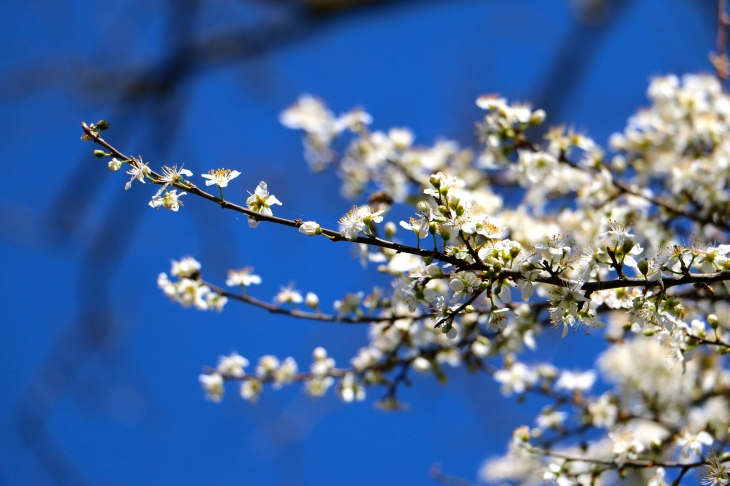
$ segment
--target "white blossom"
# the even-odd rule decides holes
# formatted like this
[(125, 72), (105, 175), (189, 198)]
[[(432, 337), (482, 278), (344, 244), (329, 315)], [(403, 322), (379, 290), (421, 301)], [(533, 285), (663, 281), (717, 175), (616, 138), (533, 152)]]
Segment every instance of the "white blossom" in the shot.
[(220, 402), (224, 393), (224, 382), (220, 373), (212, 373), (210, 374), (203, 374), (199, 375), (199, 380), (206, 393), (206, 398), (217, 403)]
[[(206, 174), (202, 174), (201, 176), (206, 179), (206, 186), (216, 185), (221, 188), (226, 187), (231, 180), (239, 176), (241, 172), (234, 170), (232, 171), (228, 169), (219, 169), (215, 170), (211, 170)], [(269, 204), (275, 204), (273, 196), (269, 196)], [(252, 203), (247, 201), (248, 205)]]
[(219, 363), (216, 369), (220, 374), (227, 375), (235, 378), (239, 378), (245, 375), (243, 368), (249, 366), (249, 361), (235, 352), (228, 356), (220, 356)]
[[(272, 216), (273, 214), (270, 206), (283, 204), (274, 196), (269, 194), (267, 184), (262, 181), (257, 187), (254, 193), (249, 196), (246, 201), (249, 210), (259, 213), (266, 216)], [(258, 226), (258, 220), (254, 217), (249, 217), (248, 221), (250, 227), (254, 228)]]
[(260, 276), (253, 273), (254, 269), (253, 267), (244, 267), (243, 269), (237, 270), (230, 269), (228, 272), (228, 277), (226, 281), (226, 285), (232, 287), (240, 286), (247, 287), (256, 284), (261, 284), (262, 280)]

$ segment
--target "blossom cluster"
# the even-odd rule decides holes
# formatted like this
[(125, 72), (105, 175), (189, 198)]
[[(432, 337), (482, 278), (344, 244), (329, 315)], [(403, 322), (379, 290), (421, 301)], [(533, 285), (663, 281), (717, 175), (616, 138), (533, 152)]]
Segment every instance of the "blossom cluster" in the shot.
[[(336, 117), (320, 99), (306, 95), (280, 115), (284, 126), (304, 130), (305, 157), (316, 171), (336, 165), (346, 197), (368, 196), (368, 203), (356, 205), (341, 217), (337, 231), (324, 228), (319, 222), (273, 218), (272, 207), (281, 203), (262, 181), (243, 207), (224, 200), (222, 190), (240, 173), (221, 169), (202, 176), (220, 189), (220, 199), (202, 191), (190, 182), (191, 171), (174, 166), (156, 174), (140, 159), (109, 152), (112, 171), (129, 164), (130, 183), (150, 181), (161, 186), (149, 205), (178, 211), (183, 190), (247, 215), (251, 228), (264, 221), (295, 227), (301, 234), (354, 243), (363, 264), (375, 263), (386, 284), (340, 297), (328, 314), (315, 293), (301, 293), (290, 284), (269, 300), (250, 295), (261, 279), (250, 267), (228, 272), (227, 291), (201, 279), (199, 263), (190, 257), (173, 263), (171, 275), (161, 274), (157, 282), (165, 295), (187, 307), (221, 310), (232, 299), (273, 312), (315, 320), (369, 325), (368, 340), (347, 365), (339, 367), (323, 348), (314, 349), (309, 370), (301, 370), (293, 357), (263, 356), (252, 373), (247, 373), (248, 359), (233, 352), (199, 376), (207, 398), (220, 402), (228, 382), (237, 382), (242, 397), (254, 403), (265, 388), (301, 383), (306, 393), (317, 398), (334, 389), (345, 402), (364, 400), (368, 389), (385, 390), (377, 405), (389, 410), (403, 407), (397, 393), (413, 372), (445, 381), (448, 367), (490, 373), (505, 396), (536, 394), (549, 401), (532, 426), (518, 427), (505, 456), (488, 460), (479, 474), (487, 482), (582, 484), (608, 484), (622, 478), (660, 486), (698, 467), (706, 484), (728, 484), (728, 428), (730, 424), (730, 373), (725, 356), (730, 352), (730, 308), (726, 283), (730, 281), (730, 245), (727, 221), (730, 99), (712, 76), (655, 78), (648, 91), (652, 106), (632, 117), (623, 133), (610, 137), (611, 155), (585, 134), (565, 127), (552, 127), (538, 143), (530, 139), (531, 130), (544, 122), (546, 113), (492, 94), (479, 97), (478, 149), (465, 151), (452, 141), (437, 141), (432, 147), (416, 147), (414, 134), (405, 128), (371, 132), (372, 117), (360, 108)], [(592, 371), (561, 370), (548, 363), (530, 364), (529, 352), (552, 327), (564, 337), (570, 332), (603, 333), (609, 344)], [(412, 213), (406, 220), (391, 219), (393, 204), (410, 204)], [(98, 131), (89, 126), (85, 138), (99, 142)], [(341, 157), (336, 150), (338, 139), (348, 136)]]

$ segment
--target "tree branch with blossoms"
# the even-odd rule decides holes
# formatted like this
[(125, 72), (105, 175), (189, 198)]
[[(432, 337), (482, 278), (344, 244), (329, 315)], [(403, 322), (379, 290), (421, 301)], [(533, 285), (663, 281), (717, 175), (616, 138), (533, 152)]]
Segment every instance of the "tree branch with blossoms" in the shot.
[[(534, 394), (549, 402), (535, 421), (538, 426), (518, 428), (505, 456), (487, 461), (480, 475), (487, 481), (533, 484), (535, 479), (562, 484), (589, 484), (626, 475), (661, 486), (672, 473), (676, 484), (699, 468), (709, 484), (722, 484), (728, 477), (728, 428), (730, 424), (730, 378), (726, 356), (730, 350), (730, 309), (727, 284), (730, 280), (730, 245), (715, 242), (726, 237), (730, 175), (725, 154), (730, 152), (730, 99), (711, 75), (655, 78), (648, 91), (652, 106), (637, 113), (622, 133), (611, 136), (612, 157), (586, 135), (559, 126), (548, 131), (542, 144), (529, 141), (527, 131), (544, 123), (545, 113), (494, 95), (479, 96), (475, 105), (484, 111), (477, 150), (463, 150), (454, 142), (440, 141), (431, 146), (417, 146), (409, 129), (369, 130), (372, 118), (360, 108), (335, 117), (322, 101), (308, 94), (283, 112), (279, 120), (287, 127), (304, 131), (305, 160), (317, 171), (336, 166), (347, 196), (369, 196), (369, 205), (354, 205), (339, 221), (339, 230), (323, 228), (317, 221), (289, 220), (272, 214), (281, 202), (262, 181), (242, 205), (225, 199), (223, 190), (243, 173), (221, 168), (201, 175), (207, 186), (218, 185), (219, 197), (191, 183), (192, 172), (177, 165), (154, 171), (139, 157), (127, 157), (100, 136), (109, 123), (83, 124), (83, 139), (100, 145), (94, 155), (107, 159), (112, 172), (126, 168), (131, 180), (160, 186), (148, 205), (178, 212), (184, 195), (194, 195), (247, 216), (251, 229), (263, 221), (295, 228), (303, 235), (357, 243), (362, 260), (379, 263), (378, 269), (390, 278), (392, 290), (351, 293), (334, 302), (335, 314), (322, 313), (317, 295), (284, 286), (271, 302), (249, 295), (248, 288), (262, 282), (251, 268), (230, 271), (224, 288), (202, 279), (200, 264), (191, 256), (172, 263), (170, 276), (162, 272), (157, 281), (164, 294), (185, 307), (222, 311), (229, 299), (301, 320), (370, 325), (369, 340), (346, 367), (338, 367), (323, 347), (314, 350), (309, 371), (300, 371), (295, 358), (261, 357), (253, 373), (244, 372), (250, 361), (236, 353), (221, 357), (217, 367), (205, 369), (199, 378), (208, 399), (220, 402), (227, 382), (240, 382), (239, 395), (254, 403), (266, 384), (275, 389), (294, 382), (302, 382), (308, 395), (321, 396), (333, 387), (344, 401), (364, 400), (369, 388), (384, 387), (381, 409), (402, 409), (398, 391), (417, 372), (446, 382), (446, 366), (485, 372), (500, 384), (504, 396)], [(566, 337), (568, 331), (606, 329), (608, 346), (595, 365), (610, 390), (593, 393), (598, 371), (559, 370), (548, 363), (530, 365), (517, 357), (535, 348), (546, 319)], [(415, 214), (407, 221), (385, 221), (393, 204), (410, 204)], [(522, 200), (510, 207), (494, 186), (521, 188)], [(658, 214), (672, 215), (659, 225)]]

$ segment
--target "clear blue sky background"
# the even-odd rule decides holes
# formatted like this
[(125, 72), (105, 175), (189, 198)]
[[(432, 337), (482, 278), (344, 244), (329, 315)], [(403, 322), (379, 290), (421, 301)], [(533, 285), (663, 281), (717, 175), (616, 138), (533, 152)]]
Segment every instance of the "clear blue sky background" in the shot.
[[(474, 147), (474, 123), (481, 114), (473, 102), (479, 94), (497, 92), (517, 100), (541, 100), (551, 108), (551, 122), (571, 122), (603, 144), (645, 100), (646, 81), (653, 75), (710, 69), (707, 57), (715, 42), (714, 0), (638, 0), (625, 2), (603, 23), (581, 24), (566, 0), (500, 1), (414, 1), (330, 18), (287, 42), (238, 61), (202, 68), (185, 79), (165, 102), (120, 102), (115, 86), (131, 78), (130, 68), (156, 65), (172, 49), (166, 33), (169, 2), (132, 0), (116, 2), (54, 1), (3, 2), (0, 6), (0, 165), (0, 269), (0, 484), (217, 485), (433, 484), (427, 473), (433, 463), (443, 463), (444, 471), (473, 481), (483, 459), (503, 452), (514, 428), (531, 420), (541, 403), (531, 397), (524, 405), (501, 397), (491, 378), (451, 369), (446, 387), (419, 376), (401, 397), (413, 407), (408, 413), (384, 413), (373, 408), (373, 394), (363, 403), (345, 405), (333, 394), (314, 402), (296, 386), (264, 393), (256, 407), (242, 401), (233, 386), (219, 406), (205, 400), (197, 380), (201, 367), (234, 350), (254, 361), (262, 355), (292, 356), (307, 367), (313, 347), (323, 345), (343, 366), (366, 342), (366, 328), (294, 321), (230, 302), (223, 315), (186, 310), (170, 303), (155, 286), (157, 273), (169, 270), (169, 259), (191, 254), (201, 261), (206, 279), (223, 283), (227, 268), (253, 265), (264, 279), (253, 295), (271, 300), (282, 283), (295, 282), (299, 289), (318, 293), (325, 308), (345, 293), (388, 282), (371, 267), (363, 272), (348, 246), (292, 236), (291, 230), (265, 225), (250, 231), (244, 219), (189, 196), (179, 214), (147, 207), (152, 188), (140, 185), (123, 192), (126, 175), (109, 173), (102, 161), (91, 156), (92, 145), (80, 143), (80, 121), (110, 120), (112, 128), (106, 137), (126, 153), (141, 154), (155, 167), (183, 163), (197, 174), (222, 166), (242, 171), (226, 193), (228, 199), (240, 201), (263, 179), (284, 204), (278, 215), (316, 220), (331, 227), (353, 203), (340, 197), (335, 174), (310, 174), (303, 159), (300, 135), (277, 124), (278, 113), (305, 91), (323, 97), (337, 113), (361, 104), (374, 116), (374, 127), (409, 126), (423, 145), (445, 136)], [(193, 27), (195, 39), (282, 20), (279, 15), (241, 1), (203, 1)], [(539, 338), (540, 351), (523, 356), (527, 363), (550, 359), (567, 368), (589, 368), (603, 346), (599, 335), (570, 334), (562, 341), (549, 329)]]

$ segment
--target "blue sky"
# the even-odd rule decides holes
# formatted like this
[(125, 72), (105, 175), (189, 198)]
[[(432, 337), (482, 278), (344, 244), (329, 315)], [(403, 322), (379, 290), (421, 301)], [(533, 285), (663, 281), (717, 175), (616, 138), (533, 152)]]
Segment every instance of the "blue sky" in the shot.
[[(345, 293), (388, 283), (372, 266), (364, 271), (347, 246), (306, 238), (293, 240), (288, 229), (264, 225), (250, 231), (244, 219), (192, 198), (178, 214), (148, 208), (150, 188), (138, 184), (124, 192), (125, 175), (111, 173), (80, 139), (80, 121), (110, 120), (108, 139), (124, 152), (143, 155), (154, 167), (183, 163), (197, 174), (222, 166), (242, 171), (225, 196), (240, 202), (262, 179), (284, 204), (276, 214), (315, 220), (329, 227), (354, 203), (341, 197), (334, 173), (311, 174), (303, 160), (300, 136), (277, 123), (278, 113), (303, 93), (317, 94), (338, 113), (360, 105), (374, 116), (374, 127), (408, 126), (422, 145), (444, 136), (475, 147), (473, 124), (481, 114), (473, 102), (479, 94), (496, 92), (517, 100), (561, 100), (549, 115), (552, 123), (570, 122), (603, 144), (645, 100), (647, 81), (653, 75), (709, 70), (708, 53), (714, 49), (714, 2), (696, 0), (616, 2), (623, 7), (604, 24), (580, 25), (568, 1), (416, 1), (335, 17), (266, 52), (194, 72), (163, 102), (123, 103), (114, 87), (130, 78), (130, 67), (155, 64), (170, 51), (166, 22), (168, 2), (4, 2), (0, 10), (0, 114), (3, 120), (0, 148), (4, 180), (0, 190), (0, 337), (0, 367), (4, 389), (0, 397), (0, 484), (156, 484), (433, 484), (427, 473), (433, 463), (442, 463), (445, 472), (473, 480), (483, 459), (502, 453), (514, 427), (530, 421), (541, 403), (531, 398), (524, 405), (501, 397), (491, 378), (451, 369), (446, 387), (419, 376), (402, 396), (412, 410), (387, 414), (373, 408), (377, 392), (362, 403), (345, 405), (333, 394), (313, 402), (296, 385), (277, 392), (267, 390), (255, 407), (241, 400), (233, 387), (219, 406), (204, 400), (197, 379), (201, 369), (234, 350), (254, 361), (261, 355), (293, 356), (305, 366), (314, 347), (322, 345), (342, 365), (366, 342), (366, 328), (295, 321), (231, 303), (221, 316), (173, 306), (155, 287), (157, 273), (168, 270), (170, 259), (192, 254), (202, 263), (205, 277), (222, 284), (227, 269), (253, 265), (264, 281), (253, 293), (267, 301), (287, 282), (318, 294), (325, 309)], [(281, 19), (243, 1), (204, 1), (193, 26), (196, 40)], [(564, 340), (549, 329), (540, 336), (538, 352), (524, 355), (525, 362), (550, 360), (569, 368), (588, 368), (603, 347), (600, 335), (569, 334)], [(572, 53), (558, 85), (548, 83), (561, 50)]]

